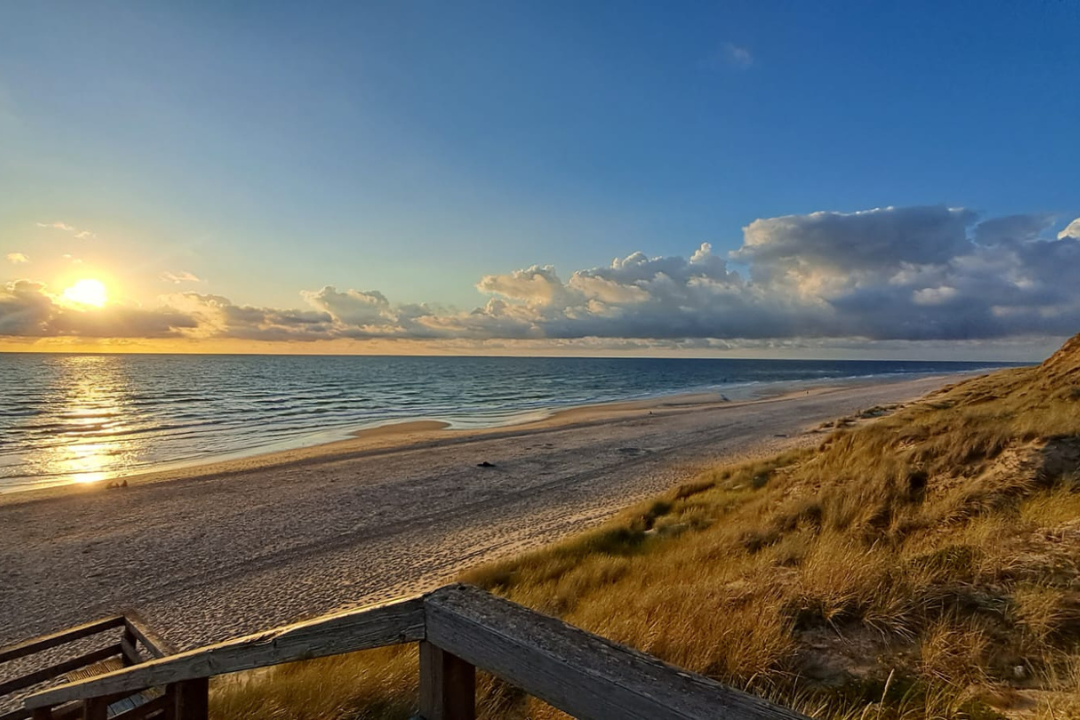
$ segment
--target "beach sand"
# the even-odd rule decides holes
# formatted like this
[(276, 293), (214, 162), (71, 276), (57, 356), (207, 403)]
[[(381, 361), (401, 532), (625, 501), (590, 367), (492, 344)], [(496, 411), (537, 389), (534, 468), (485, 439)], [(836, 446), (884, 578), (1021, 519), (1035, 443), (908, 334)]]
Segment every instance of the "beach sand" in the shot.
[(699, 395), (571, 409), (534, 423), (475, 431), (454, 431), (437, 422), (414, 422), (361, 431), (348, 441), (133, 477), (126, 488), (74, 486), (0, 495), (0, 645), (128, 608), (137, 608), (164, 636), (185, 648), (335, 610), (417, 593), (448, 581), (466, 567), (556, 540), (596, 525), (620, 509), (678, 484), (711, 463), (740, 460), (821, 441), (819, 423), (875, 406), (913, 400), (961, 376), (819, 387), (755, 401), (724, 402), (716, 395)]

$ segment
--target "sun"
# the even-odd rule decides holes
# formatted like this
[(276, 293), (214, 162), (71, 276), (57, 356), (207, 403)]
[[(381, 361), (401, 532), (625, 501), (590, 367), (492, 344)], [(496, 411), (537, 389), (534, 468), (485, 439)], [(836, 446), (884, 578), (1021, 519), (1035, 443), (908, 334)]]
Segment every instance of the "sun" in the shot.
[(102, 308), (108, 301), (107, 289), (104, 283), (95, 279), (80, 279), (70, 287), (64, 290), (62, 295), (64, 299), (77, 304)]

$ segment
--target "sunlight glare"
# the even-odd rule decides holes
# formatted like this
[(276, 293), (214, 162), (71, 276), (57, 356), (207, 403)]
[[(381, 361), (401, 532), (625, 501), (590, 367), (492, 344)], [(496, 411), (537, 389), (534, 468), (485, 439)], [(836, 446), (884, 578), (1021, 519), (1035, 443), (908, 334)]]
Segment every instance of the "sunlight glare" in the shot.
[(62, 297), (71, 302), (100, 308), (104, 306), (108, 300), (107, 288), (100, 280), (92, 279), (81, 279), (63, 291)]

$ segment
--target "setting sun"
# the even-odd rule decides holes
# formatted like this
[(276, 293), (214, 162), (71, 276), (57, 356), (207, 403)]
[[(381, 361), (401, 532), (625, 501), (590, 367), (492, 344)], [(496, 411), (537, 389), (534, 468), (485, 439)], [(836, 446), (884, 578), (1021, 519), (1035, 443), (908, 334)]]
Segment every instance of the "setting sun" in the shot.
[(106, 287), (101, 281), (94, 279), (81, 279), (61, 293), (64, 299), (75, 303), (97, 307), (103, 307), (109, 298)]

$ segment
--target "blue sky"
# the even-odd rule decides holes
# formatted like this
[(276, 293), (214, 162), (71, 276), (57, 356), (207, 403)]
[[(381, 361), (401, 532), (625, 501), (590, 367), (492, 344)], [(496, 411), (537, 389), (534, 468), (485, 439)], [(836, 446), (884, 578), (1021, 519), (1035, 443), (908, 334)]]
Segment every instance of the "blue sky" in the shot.
[[(113, 295), (146, 308), (161, 294), (185, 290), (259, 308), (311, 309), (301, 293), (327, 287), (383, 293), (390, 301), (469, 310), (489, 301), (475, 286), (483, 277), (552, 264), (562, 278), (631, 255), (690, 257), (703, 242), (722, 257), (744, 245), (744, 227), (759, 219), (892, 207), (966, 207), (982, 219), (1021, 214), (1047, 217), (1040, 238), (1051, 239), (1080, 214), (1080, 55), (1075, 50), (1080, 11), (1075, 3), (638, 2), (98, 3), (8, 2), (0, 6), (0, 250), (30, 259), (9, 266), (2, 280), (27, 279), (57, 287), (86, 272), (109, 278)], [(163, 272), (200, 278), (185, 284), (162, 279)], [(747, 276), (746, 253), (728, 266)]]

